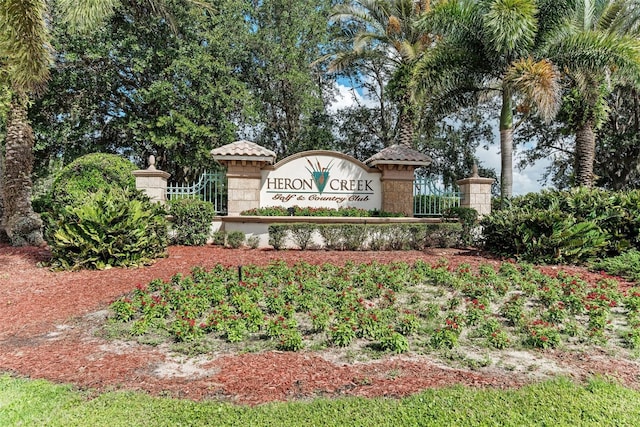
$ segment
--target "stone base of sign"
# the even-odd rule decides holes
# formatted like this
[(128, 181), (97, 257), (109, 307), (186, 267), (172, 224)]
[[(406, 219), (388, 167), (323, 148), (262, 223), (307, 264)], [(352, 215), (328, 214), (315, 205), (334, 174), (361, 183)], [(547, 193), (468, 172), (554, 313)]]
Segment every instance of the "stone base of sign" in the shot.
[(227, 182), (228, 196), (227, 207), (229, 216), (238, 216), (241, 212), (259, 207), (260, 203), (261, 175), (261, 169), (265, 162), (236, 160), (230, 160), (226, 162), (227, 170)]

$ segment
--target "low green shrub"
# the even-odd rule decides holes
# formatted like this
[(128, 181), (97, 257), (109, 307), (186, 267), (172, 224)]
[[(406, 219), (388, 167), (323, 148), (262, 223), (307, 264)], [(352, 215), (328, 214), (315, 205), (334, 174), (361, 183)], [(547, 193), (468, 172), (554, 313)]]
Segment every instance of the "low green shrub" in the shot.
[(240, 247), (244, 243), (246, 236), (244, 235), (246, 234), (241, 231), (232, 231), (227, 234), (227, 243), (231, 248), (236, 249)]
[(460, 223), (462, 227), (461, 234), (461, 245), (468, 246), (474, 244), (475, 240), (473, 234), (474, 229), (478, 226), (478, 213), (474, 208), (458, 207), (453, 207), (445, 211), (444, 216), (448, 218), (456, 218)]
[(324, 248), (332, 250), (422, 250), (429, 247), (447, 248), (458, 246), (461, 241), (462, 227), (461, 223), (423, 223), (401, 224), (274, 224), (269, 227), (270, 244), (276, 249), (282, 248), (286, 237), (290, 235), (295, 244), (304, 249), (310, 243), (313, 232), (317, 231), (324, 241)]
[(214, 231), (212, 239), (214, 245), (222, 246), (225, 246), (226, 242), (226, 232), (223, 230), (219, 230), (215, 232)]
[(172, 233), (171, 235), (172, 243), (180, 245), (197, 246), (205, 245), (211, 235), (211, 224), (216, 215), (213, 204), (194, 198), (181, 198), (170, 200), (167, 202), (168, 211), (172, 218)]
[(253, 235), (247, 238), (247, 245), (252, 249), (257, 249), (259, 245), (260, 241), (260, 237), (256, 235)]
[(277, 250), (282, 248), (288, 233), (288, 225), (277, 224), (273, 224), (268, 227), (269, 243), (273, 248)]
[(313, 233), (315, 229), (315, 225), (308, 223), (300, 223), (292, 225), (290, 231), (293, 242), (303, 250), (306, 249), (311, 242)]
[(153, 259), (165, 255), (167, 244), (167, 224), (164, 210), (137, 192), (118, 188), (88, 195), (83, 204), (75, 206), (68, 205), (60, 207), (51, 218), (55, 231), (51, 233), (50, 245), (52, 257), (51, 265), (55, 268), (74, 270), (83, 268), (94, 269), (102, 269), (118, 266), (136, 266), (150, 263)]

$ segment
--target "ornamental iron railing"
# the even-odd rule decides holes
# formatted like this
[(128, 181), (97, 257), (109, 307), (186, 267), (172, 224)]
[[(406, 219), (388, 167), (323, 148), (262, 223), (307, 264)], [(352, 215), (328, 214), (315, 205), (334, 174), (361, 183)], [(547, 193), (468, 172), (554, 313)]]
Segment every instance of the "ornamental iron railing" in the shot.
[(460, 206), (461, 193), (457, 187), (445, 187), (430, 178), (424, 177), (415, 177), (414, 181), (413, 198), (413, 211), (415, 217), (435, 217), (442, 216), (448, 209)]
[(192, 198), (197, 198), (204, 201), (213, 203), (215, 210), (218, 215), (226, 215), (227, 211), (227, 180), (225, 172), (205, 172), (200, 177), (198, 181), (190, 185), (169, 184), (167, 188), (167, 199)]

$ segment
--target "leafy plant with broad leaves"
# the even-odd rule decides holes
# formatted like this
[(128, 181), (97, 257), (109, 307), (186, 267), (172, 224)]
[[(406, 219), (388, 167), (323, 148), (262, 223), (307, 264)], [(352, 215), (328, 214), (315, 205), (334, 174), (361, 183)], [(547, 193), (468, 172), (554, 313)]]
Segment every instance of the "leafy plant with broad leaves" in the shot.
[(60, 208), (54, 218), (55, 229), (50, 244), (52, 256), (51, 265), (55, 268), (75, 270), (84, 268), (91, 269), (102, 269), (118, 266), (136, 266), (150, 263), (154, 259), (165, 255), (167, 244), (167, 225), (163, 208), (151, 203), (146, 197), (135, 191), (115, 188), (108, 191), (102, 191), (89, 195), (83, 204), (75, 206), (67, 205)]

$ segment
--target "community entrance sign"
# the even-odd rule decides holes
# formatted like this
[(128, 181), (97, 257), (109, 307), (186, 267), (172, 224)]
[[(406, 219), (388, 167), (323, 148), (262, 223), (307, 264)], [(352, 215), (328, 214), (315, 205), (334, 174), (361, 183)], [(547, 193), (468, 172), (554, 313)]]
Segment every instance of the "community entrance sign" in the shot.
[(363, 163), (349, 156), (332, 151), (316, 150), (299, 153), (284, 159), (274, 165), (262, 169), (260, 197), (260, 208), (273, 206), (288, 207), (298, 206), (302, 207), (329, 208), (353, 207), (369, 210), (380, 209), (382, 201), (381, 180), (381, 173), (379, 169), (370, 168)]

